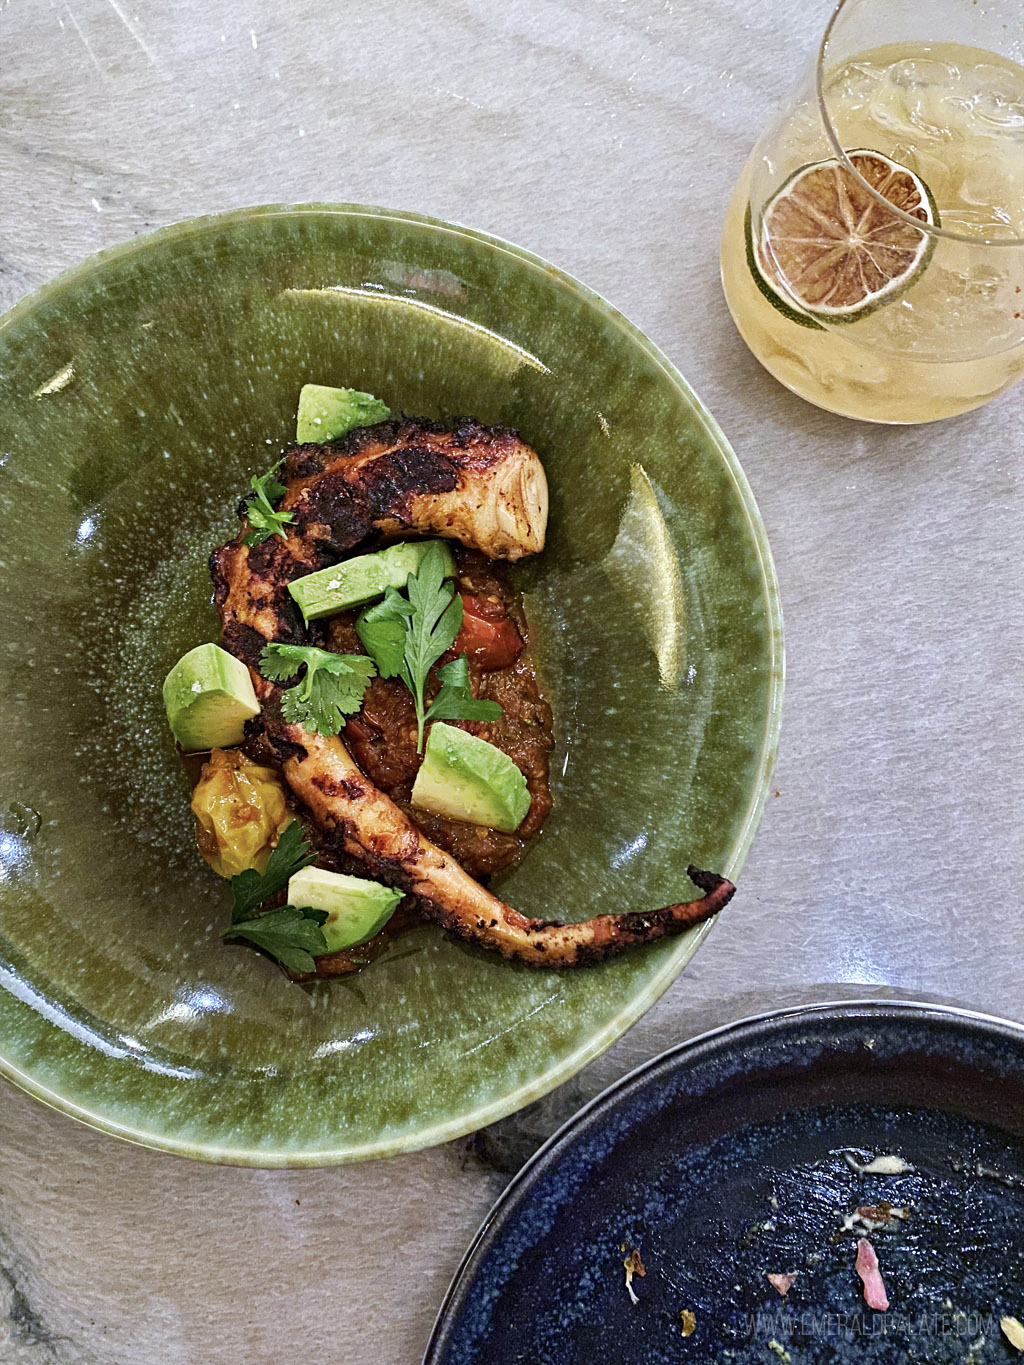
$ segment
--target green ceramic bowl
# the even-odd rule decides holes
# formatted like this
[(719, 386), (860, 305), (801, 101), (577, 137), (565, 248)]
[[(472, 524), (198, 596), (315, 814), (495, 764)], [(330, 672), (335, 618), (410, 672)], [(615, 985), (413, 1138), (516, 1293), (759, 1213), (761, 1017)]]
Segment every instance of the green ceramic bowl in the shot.
[(737, 876), (761, 812), (777, 742), (782, 684), (781, 622), (770, 552), (747, 482), (717, 426), (664, 356), (606, 303), (544, 262), (495, 238), (420, 217), (352, 205), (256, 208), (176, 226), (95, 257), (22, 303), (0, 323), (0, 735), (0, 1070), (26, 1090), (76, 1118), (135, 1142), (197, 1158), (257, 1165), (324, 1164), (400, 1152), (450, 1139), (510, 1113), (562, 1082), (618, 1038), (676, 978), (705, 930), (578, 974), (528, 971), (452, 941), (427, 923), (399, 939), (382, 959), (354, 980), (297, 987), (258, 954), (220, 941), (230, 897), (195, 852), (187, 786), (164, 721), (159, 684), (174, 659), (216, 633), (206, 558), (235, 528), (234, 507), (251, 473), (264, 470), (290, 438), (299, 386), (310, 380), (367, 389), (413, 415), (470, 414), (518, 429), (542, 454), (553, 493), (548, 550), (515, 571), (536, 628), (543, 674), (557, 719), (553, 814), (541, 838), (497, 889), (527, 914), (572, 919), (689, 898), (688, 862)]

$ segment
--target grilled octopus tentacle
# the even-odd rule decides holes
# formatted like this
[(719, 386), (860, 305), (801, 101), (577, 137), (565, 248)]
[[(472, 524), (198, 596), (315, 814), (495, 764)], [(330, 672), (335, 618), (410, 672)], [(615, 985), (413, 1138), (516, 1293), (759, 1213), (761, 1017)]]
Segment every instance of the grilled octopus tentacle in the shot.
[(467, 941), (528, 965), (558, 968), (597, 962), (636, 945), (677, 933), (714, 915), (726, 905), (736, 889), (725, 878), (690, 867), (688, 874), (705, 896), (649, 912), (606, 914), (573, 925), (528, 918), (484, 889), (366, 778), (338, 737), (324, 738), (282, 720), (278, 704), (280, 689), (259, 674), (259, 655), (267, 640), (307, 640), (309, 632), (286, 590), (291, 579), (324, 566), (363, 541), (402, 534), (445, 536), (493, 557), (514, 560), (543, 548), (547, 509), (547, 486), (538, 455), (513, 432), (491, 429), (467, 418), (450, 428), (404, 419), (362, 429), (335, 446), (302, 446), (285, 457), (287, 491), (278, 508), (294, 515), (286, 535), (246, 548), (243, 534), (214, 553), (211, 562), (224, 645), (250, 666), (268, 742), (279, 753), (287, 782), (321, 829), (377, 876), (417, 896), (426, 915)]
[(700, 899), (647, 912), (608, 914), (572, 924), (528, 918), (487, 891), (461, 868), (457, 861), (430, 842), (389, 798), (369, 784), (339, 739), (310, 735), (298, 726), (287, 726), (283, 739), (306, 752), (285, 760), (284, 775), (295, 794), (310, 810), (317, 824), (340, 838), (345, 851), (360, 857), (376, 875), (418, 896), (426, 915), (463, 939), (529, 965), (561, 968), (595, 963), (636, 945), (676, 934), (714, 915), (728, 903), (736, 888), (718, 875), (689, 867), (688, 876), (706, 894)]

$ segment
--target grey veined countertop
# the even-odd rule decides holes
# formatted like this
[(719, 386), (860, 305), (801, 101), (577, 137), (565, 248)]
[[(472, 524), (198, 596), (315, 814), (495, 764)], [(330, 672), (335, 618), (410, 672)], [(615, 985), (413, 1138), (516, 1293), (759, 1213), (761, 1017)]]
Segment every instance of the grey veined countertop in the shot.
[(793, 397), (759, 369), (734, 332), (717, 280), (717, 239), (727, 196), (756, 134), (809, 57), (830, 6), (786, 0), (519, 0), (500, 6), (477, 0), (291, 0), (0, 0), (0, 303), (3, 307), (90, 252), (176, 219), (246, 203), (324, 199), (388, 205), (472, 224), (548, 258), (607, 297), (666, 351), (717, 416), (753, 484), (775, 556), (786, 617), (788, 684), (775, 786), (736, 901), (682, 977), (631, 1032), (577, 1078), (534, 1108), (453, 1145), (363, 1166), (301, 1172), (216, 1169), (134, 1148), (75, 1124), (4, 1084), (0, 1090), (0, 1361), (5, 1365), (270, 1365), (283, 1360), (404, 1365), (419, 1359), (444, 1290), (475, 1228), (518, 1164), (571, 1111), (642, 1060), (707, 1027), (782, 1004), (860, 994), (931, 998), (1024, 1020), (1022, 571), (1024, 389), (960, 419), (915, 429), (877, 429), (830, 416)]

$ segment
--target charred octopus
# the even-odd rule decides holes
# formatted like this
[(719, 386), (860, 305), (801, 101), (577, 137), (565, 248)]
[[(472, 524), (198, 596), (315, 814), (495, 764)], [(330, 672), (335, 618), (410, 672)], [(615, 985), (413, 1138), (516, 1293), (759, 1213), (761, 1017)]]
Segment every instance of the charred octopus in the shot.
[[(604, 914), (573, 924), (529, 918), (494, 896), (470, 874), (487, 875), (514, 860), (548, 813), (547, 758), (551, 743), (551, 719), (525, 649), (529, 632), (517, 596), (495, 573), (492, 561), (516, 561), (543, 549), (548, 505), (546, 479), (538, 456), (517, 434), (463, 418), (451, 425), (402, 418), (362, 428), (333, 444), (299, 446), (283, 462), (280, 532), (255, 544), (245, 503), (239, 535), (212, 555), (211, 567), (224, 647), (248, 668), (261, 714), (247, 726), (247, 747), (255, 757), (278, 764), (302, 820), (329, 866), (352, 866), (409, 895), (423, 914), (464, 940), (530, 966), (560, 968), (595, 963), (637, 945), (679, 933), (721, 911), (735, 891), (731, 883), (710, 871), (687, 869), (702, 898), (645, 912)], [(467, 654), (474, 696), (500, 699), (502, 719), (468, 725), (504, 750), (526, 775), (530, 810), (515, 835), (487, 832), (413, 808), (409, 798), (418, 763), (410, 696), (395, 679), (373, 678), (358, 714), (349, 718), (341, 734), (325, 735), (290, 720), (282, 711), (282, 687), (261, 673), (260, 660), (268, 643), (308, 646), (343, 652), (359, 648), (352, 612), (326, 621), (305, 621), (288, 590), (293, 581), (365, 551), (425, 536), (456, 542), (457, 587), (463, 598), (463, 630), (454, 648)], [(331, 975), (331, 961), (320, 958), (316, 974)]]

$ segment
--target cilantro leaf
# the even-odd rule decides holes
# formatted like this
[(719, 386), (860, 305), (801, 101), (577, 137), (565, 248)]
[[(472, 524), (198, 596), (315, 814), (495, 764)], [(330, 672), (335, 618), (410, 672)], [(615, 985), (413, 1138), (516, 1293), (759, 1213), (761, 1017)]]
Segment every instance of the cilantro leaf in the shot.
[(424, 721), (437, 720), (496, 720), (502, 715), (503, 709), (500, 704), (489, 700), (474, 698), (470, 686), (467, 654), (463, 653), (438, 670), (438, 676), (442, 684), (441, 689), (426, 711)]
[(271, 853), (264, 874), (252, 868), (230, 878), (233, 896), (232, 924), (246, 920), (260, 904), (285, 887), (292, 875), (315, 861), (315, 857), (298, 821), (292, 821), (280, 835), (276, 846)]
[(305, 675), (297, 685), (283, 692), (280, 709), (285, 720), (326, 737), (337, 735), (344, 723), (344, 717), (358, 711), (370, 680), (376, 672), (373, 660), (363, 655), (342, 655), (312, 647), (270, 643), (262, 650), (260, 666), (263, 676), (269, 680), (280, 682), (295, 676), (300, 667), (305, 667)]
[(398, 675), (402, 668), (407, 631), (406, 620), (413, 613), (413, 607), (395, 588), (389, 586), (382, 601), (365, 609), (356, 620), (356, 631), (361, 641), (375, 662), (380, 677), (387, 679)]
[(417, 752), (422, 752), (425, 714), (424, 689), (430, 668), (452, 645), (462, 625), (463, 611), (462, 599), (451, 583), (444, 583), (445, 560), (439, 543), (435, 541), (425, 555), (418, 571), (408, 577), (407, 588), (410, 603), (413, 609), (407, 623), (403, 662), (400, 675), (413, 694), (417, 718)]
[(261, 655), (260, 670), (264, 677), (271, 681), (281, 682), (297, 676), (301, 667), (306, 661), (307, 654), (315, 654), (323, 652), (316, 649), (276, 642), (265, 645)]
[(309, 972), (315, 969), (314, 955), (324, 955), (329, 949), (321, 927), (329, 917), (326, 911), (297, 908), (289, 905), (256, 917), (235, 922), (222, 933), (224, 938), (243, 938), (267, 951), (279, 962), (297, 972)]
[(275, 510), (274, 504), (285, 494), (286, 488), (274, 476), (283, 462), (283, 456), (265, 474), (251, 477), (250, 483), (253, 493), (246, 504), (246, 514), (252, 529), (244, 538), (243, 543), (250, 547), (260, 544), (272, 535), (287, 536), (283, 526), (295, 520), (295, 514), (288, 511), (282, 512)]

